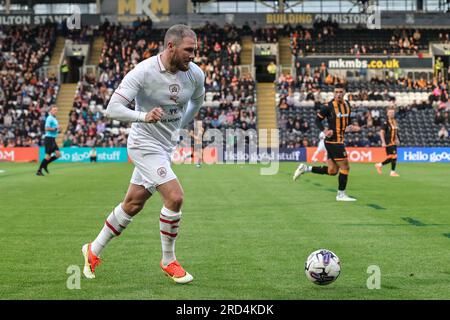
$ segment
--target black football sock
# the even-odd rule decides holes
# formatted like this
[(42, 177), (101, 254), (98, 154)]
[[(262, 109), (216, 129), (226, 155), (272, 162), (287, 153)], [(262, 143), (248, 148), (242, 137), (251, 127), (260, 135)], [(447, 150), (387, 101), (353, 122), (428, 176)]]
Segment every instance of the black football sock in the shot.
[(42, 171), (42, 167), (43, 168), (48, 164), (48, 160), (44, 158), (41, 163), (39, 168), (38, 171)]
[(48, 164), (58, 159), (57, 158), (56, 156), (53, 156), (48, 160)]
[(395, 171), (396, 165), (397, 160), (396, 159), (392, 159), (391, 165), (392, 171)]
[(338, 190), (340, 191), (344, 191), (346, 188), (347, 183), (348, 179), (348, 173), (342, 172), (342, 169), (339, 174), (338, 181), (339, 179), (339, 186)]
[(393, 159), (389, 158), (387, 159), (380, 164), (385, 165), (391, 162), (391, 160)]
[(328, 174), (328, 168), (327, 166), (323, 166), (319, 167), (315, 166), (311, 168), (311, 172), (313, 173), (320, 174)]

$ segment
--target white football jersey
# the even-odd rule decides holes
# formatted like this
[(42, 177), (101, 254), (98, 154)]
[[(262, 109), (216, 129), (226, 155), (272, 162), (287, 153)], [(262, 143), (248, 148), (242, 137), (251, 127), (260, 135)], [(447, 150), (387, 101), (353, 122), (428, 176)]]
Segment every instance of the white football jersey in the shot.
[(189, 70), (185, 72), (179, 70), (175, 75), (166, 70), (160, 59), (160, 54), (149, 58), (136, 65), (134, 69), (127, 73), (115, 92), (116, 93), (130, 102), (135, 100), (135, 110), (140, 111), (145, 114), (155, 108), (160, 107), (165, 111), (161, 120), (155, 123), (133, 122), (128, 139), (128, 147), (135, 147), (158, 153), (162, 151), (171, 152), (174, 150), (177, 140), (172, 141), (172, 134), (176, 132), (180, 127), (182, 117), (187, 107), (189, 100), (198, 98), (204, 94), (204, 73), (196, 64), (191, 62), (189, 65)]

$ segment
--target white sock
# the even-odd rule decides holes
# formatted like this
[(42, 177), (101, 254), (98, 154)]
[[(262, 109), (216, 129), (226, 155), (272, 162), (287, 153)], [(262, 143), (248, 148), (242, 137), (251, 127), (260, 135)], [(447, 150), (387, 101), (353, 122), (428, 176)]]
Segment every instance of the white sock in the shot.
[(311, 172), (312, 170), (312, 166), (307, 166), (307, 170), (306, 168), (305, 172)]
[(344, 196), (345, 194), (345, 190), (338, 190), (338, 196)]
[(104, 226), (100, 232), (97, 237), (91, 244), (91, 250), (98, 258), (104, 248), (113, 237), (119, 236), (124, 229), (132, 222), (132, 217), (127, 214), (122, 208), (121, 202), (110, 214), (107, 218)]
[(178, 230), (181, 218), (182, 213), (173, 211), (163, 207), (161, 211), (160, 218), (160, 232), (162, 247), (162, 262), (165, 267), (170, 263), (176, 260), (175, 251), (175, 241), (178, 234)]

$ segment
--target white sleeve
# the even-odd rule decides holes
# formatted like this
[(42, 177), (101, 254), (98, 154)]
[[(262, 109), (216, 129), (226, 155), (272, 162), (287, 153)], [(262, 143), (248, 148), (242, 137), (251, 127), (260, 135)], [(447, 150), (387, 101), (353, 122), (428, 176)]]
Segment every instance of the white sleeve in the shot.
[(194, 92), (192, 95), (191, 100), (193, 99), (195, 100), (204, 95), (205, 93), (204, 82), (205, 84), (205, 75), (202, 69), (196, 65), (195, 65), (193, 69), (194, 76), (196, 84), (196, 87)]
[(203, 72), (198, 66), (195, 71), (195, 75), (196, 87), (189, 102), (185, 112), (182, 118), (181, 124), (181, 128), (186, 127), (194, 118), (196, 114), (199, 110), (203, 104), (205, 91), (204, 85), (205, 77)]
[(185, 128), (194, 118), (196, 114), (199, 110), (203, 104), (204, 99), (204, 95), (202, 94), (201, 96), (196, 99), (191, 99), (188, 103), (187, 109), (186, 110), (182, 118), (181, 123), (181, 128)]
[(134, 110), (128, 108), (127, 105), (132, 102), (135, 98), (142, 85), (144, 72), (137, 65), (134, 69), (127, 73), (127, 74), (113, 94), (108, 104), (106, 112), (107, 117), (116, 120), (130, 122), (144, 122), (145, 120), (146, 113)]

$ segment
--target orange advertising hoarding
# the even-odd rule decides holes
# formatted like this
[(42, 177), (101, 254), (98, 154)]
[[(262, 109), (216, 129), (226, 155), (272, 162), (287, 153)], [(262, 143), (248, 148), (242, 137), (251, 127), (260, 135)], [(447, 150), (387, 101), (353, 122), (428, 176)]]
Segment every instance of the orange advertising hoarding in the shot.
[(15, 148), (0, 148), (0, 162), (4, 161), (5, 162), (37, 162), (39, 158), (39, 147), (19, 147)]
[[(182, 164), (182, 163), (186, 164), (197, 163), (197, 153), (193, 152), (193, 148), (187, 147), (182, 148), (177, 148), (175, 152), (172, 155), (172, 162), (175, 164)], [(200, 162), (207, 164), (211, 164), (218, 163), (218, 159), (217, 148), (211, 147), (207, 147), (202, 149), (202, 161)]]
[[(370, 163), (381, 162), (386, 159), (386, 155), (385, 148), (379, 147), (366, 148), (362, 147), (345, 147), (348, 155), (349, 162), (355, 162)], [(315, 147), (307, 147), (307, 162), (313, 162), (312, 157), (317, 148)], [(326, 152), (322, 152), (317, 155), (317, 160), (320, 162), (327, 162), (327, 157)]]

